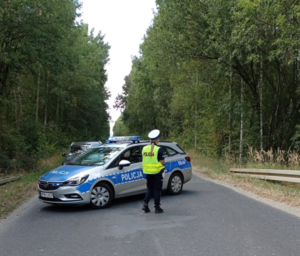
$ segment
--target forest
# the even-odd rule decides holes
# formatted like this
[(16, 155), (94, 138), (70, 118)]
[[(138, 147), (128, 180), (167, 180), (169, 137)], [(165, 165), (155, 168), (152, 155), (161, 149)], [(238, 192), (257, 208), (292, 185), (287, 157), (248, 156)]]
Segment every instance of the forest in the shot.
[(300, 104), (299, 76), (300, 66), (300, 4), (298, 0), (156, 0), (157, 11), (140, 47), (140, 56), (133, 58), (131, 71), (125, 78), (122, 92), (116, 98), (114, 107), (121, 110), (122, 114), (114, 128), (115, 136), (124, 131), (133, 134), (141, 135), (146, 139), (149, 131), (155, 128), (161, 129), (162, 139), (180, 142), (183, 147), (192, 148), (205, 155), (220, 157), (229, 156), (240, 161), (246, 158), (249, 150), (279, 150), (300, 152), (300, 122), (299, 116)]
[(104, 86), (107, 79), (105, 66), (109, 60), (108, 52), (110, 47), (104, 40), (104, 36), (100, 32), (96, 35), (80, 19), (81, 2), (75, 0), (0, 0), (0, 173), (22, 170), (34, 170), (39, 159), (49, 156), (61, 148), (66, 149), (72, 141), (89, 140), (105, 140), (109, 135), (109, 118), (106, 101), (110, 95), (110, 91)]

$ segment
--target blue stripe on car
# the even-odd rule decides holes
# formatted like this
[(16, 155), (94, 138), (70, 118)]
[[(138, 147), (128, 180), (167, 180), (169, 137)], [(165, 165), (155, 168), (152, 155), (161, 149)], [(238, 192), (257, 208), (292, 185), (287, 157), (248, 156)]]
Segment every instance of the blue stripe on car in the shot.
[[(75, 188), (82, 193), (88, 193), (91, 189), (91, 188), (95, 181), (99, 180), (104, 178), (110, 180), (114, 185), (118, 185), (130, 182), (139, 181), (137, 180), (145, 179), (146, 175), (143, 173), (141, 168), (135, 169), (103, 176), (99, 176), (95, 178), (95, 176), (90, 176), (87, 182), (86, 182), (81, 185)], [(40, 180), (51, 182), (53, 181), (58, 182), (63, 182), (76, 175), (88, 170), (93, 169), (89, 166), (83, 166), (63, 165), (47, 173), (40, 178)], [(179, 169), (183, 170), (186, 169), (191, 168), (191, 164), (184, 159), (176, 160), (165, 164), (166, 170), (165, 172), (168, 173), (175, 169)]]

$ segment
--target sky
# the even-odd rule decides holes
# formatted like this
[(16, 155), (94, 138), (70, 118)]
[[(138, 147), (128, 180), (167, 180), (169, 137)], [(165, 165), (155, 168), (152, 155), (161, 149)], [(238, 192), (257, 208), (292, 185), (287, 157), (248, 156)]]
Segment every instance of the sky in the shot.
[(114, 123), (120, 116), (120, 111), (113, 109), (114, 102), (117, 95), (122, 92), (122, 87), (125, 83), (124, 78), (131, 72), (132, 58), (135, 56), (139, 56), (139, 47), (142, 42), (147, 29), (152, 23), (154, 17), (153, 13), (156, 9), (155, 0), (82, 0), (83, 6), (81, 10), (83, 22), (88, 24), (90, 30), (94, 27), (94, 36), (101, 30), (101, 34), (105, 36), (104, 41), (110, 45), (109, 56), (110, 60), (106, 67), (108, 78), (105, 86), (109, 89), (111, 96), (107, 102), (109, 106), (109, 111), (112, 121), (110, 125), (111, 136)]

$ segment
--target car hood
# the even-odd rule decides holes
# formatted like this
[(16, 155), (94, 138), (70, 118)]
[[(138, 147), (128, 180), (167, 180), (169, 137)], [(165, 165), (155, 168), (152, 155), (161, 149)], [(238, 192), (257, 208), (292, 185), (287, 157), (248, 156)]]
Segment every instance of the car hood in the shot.
[(97, 168), (97, 167), (86, 166), (68, 165), (63, 165), (47, 173), (40, 177), (40, 180), (45, 181), (51, 182), (52, 181), (59, 182), (63, 182), (78, 174), (80, 174), (84, 175), (84, 172), (89, 171), (87, 172), (91, 172), (91, 170)]

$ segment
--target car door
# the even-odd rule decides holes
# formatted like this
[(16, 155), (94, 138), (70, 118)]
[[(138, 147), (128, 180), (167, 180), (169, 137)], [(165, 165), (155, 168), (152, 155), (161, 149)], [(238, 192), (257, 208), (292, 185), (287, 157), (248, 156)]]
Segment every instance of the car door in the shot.
[[(111, 165), (114, 170), (116, 174), (116, 197), (124, 196), (142, 193), (146, 192), (146, 183), (145, 176), (142, 171), (142, 150), (143, 146), (133, 146), (125, 149)], [(130, 166), (124, 167), (120, 170), (118, 164), (122, 160), (127, 160), (131, 163)]]

